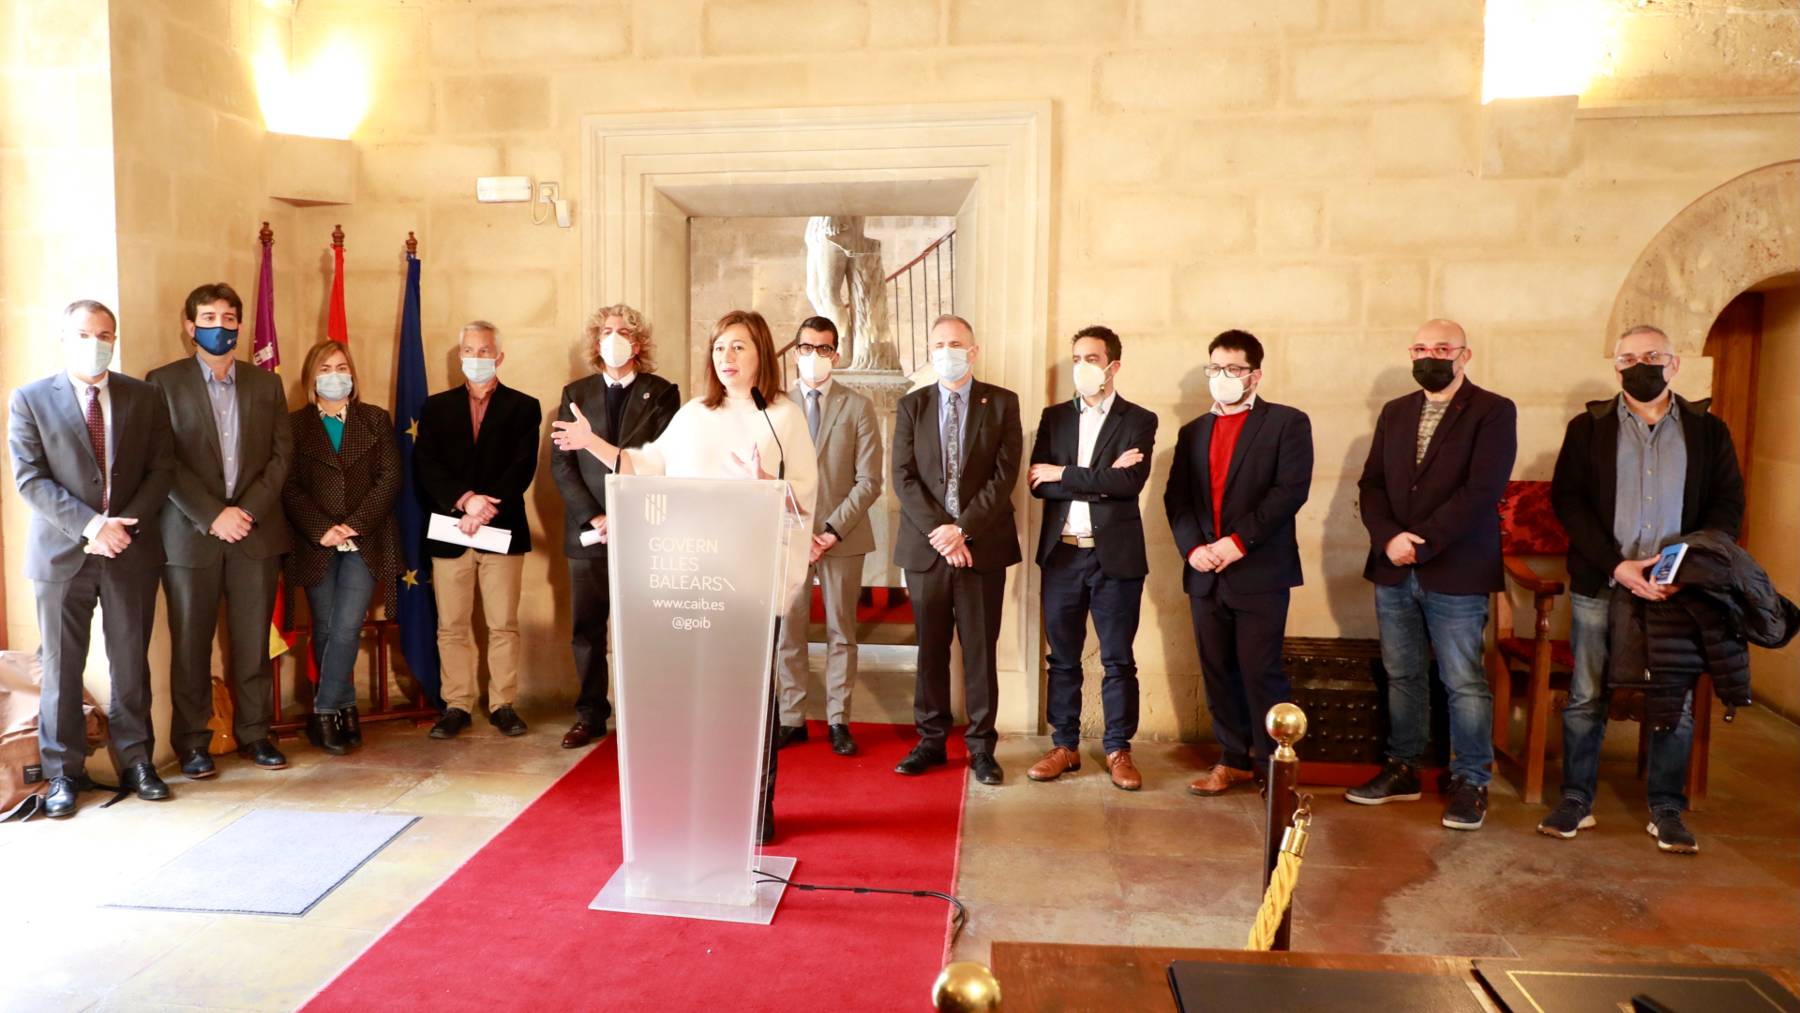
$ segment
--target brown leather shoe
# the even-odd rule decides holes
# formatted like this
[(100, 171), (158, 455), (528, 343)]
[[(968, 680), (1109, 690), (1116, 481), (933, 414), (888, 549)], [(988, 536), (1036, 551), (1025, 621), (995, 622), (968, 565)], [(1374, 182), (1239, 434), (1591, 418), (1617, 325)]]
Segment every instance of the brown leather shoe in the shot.
[(1113, 784), (1122, 790), (1135, 791), (1142, 787), (1142, 778), (1133, 761), (1130, 750), (1122, 749), (1108, 754), (1106, 758)]
[(1053, 781), (1063, 773), (1077, 771), (1080, 767), (1080, 755), (1078, 751), (1057, 746), (1051, 749), (1044, 757), (1029, 769), (1028, 776), (1033, 781)]
[(594, 724), (585, 719), (577, 719), (562, 739), (561, 746), (565, 749), (573, 749), (585, 746), (604, 737), (606, 733), (604, 724)]
[(1254, 784), (1254, 771), (1236, 769), (1221, 762), (1216, 764), (1204, 775), (1190, 784), (1188, 789), (1191, 794), (1199, 796), (1215, 796), (1220, 795), (1241, 784)]

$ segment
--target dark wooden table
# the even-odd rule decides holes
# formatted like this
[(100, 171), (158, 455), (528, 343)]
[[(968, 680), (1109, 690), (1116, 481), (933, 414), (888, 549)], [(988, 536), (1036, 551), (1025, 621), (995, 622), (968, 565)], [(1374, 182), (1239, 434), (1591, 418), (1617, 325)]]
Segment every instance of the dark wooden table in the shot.
[[(1169, 964), (1177, 960), (1408, 973), (1455, 978), (1463, 982), (1482, 1009), (1504, 1013), (1478, 981), (1471, 957), (1386, 954), (1375, 955), (1032, 943), (994, 942), (989, 964), (1000, 982), (1007, 1013), (1026, 1011), (1084, 1011), (1101, 1010), (1172, 1011), (1176, 1009), (1166, 976)], [(1799, 994), (1800, 975), (1790, 968), (1759, 968)]]

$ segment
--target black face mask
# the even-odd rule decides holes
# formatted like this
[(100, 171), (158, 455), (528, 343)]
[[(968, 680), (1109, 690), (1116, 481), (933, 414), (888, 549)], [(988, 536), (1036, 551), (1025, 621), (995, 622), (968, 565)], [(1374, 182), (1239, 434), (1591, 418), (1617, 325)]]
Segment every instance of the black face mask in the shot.
[(1452, 383), (1456, 377), (1454, 360), (1428, 358), (1415, 359), (1412, 364), (1412, 375), (1416, 383), (1429, 392), (1434, 393), (1442, 391)]
[(1645, 363), (1638, 363), (1621, 371), (1620, 376), (1622, 388), (1633, 399), (1640, 402), (1650, 402), (1659, 397), (1669, 384), (1664, 375), (1664, 367)]

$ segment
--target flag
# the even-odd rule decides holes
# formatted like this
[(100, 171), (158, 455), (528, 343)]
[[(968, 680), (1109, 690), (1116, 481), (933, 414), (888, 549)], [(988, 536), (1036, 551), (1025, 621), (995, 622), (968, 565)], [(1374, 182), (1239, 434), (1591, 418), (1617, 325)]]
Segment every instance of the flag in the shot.
[(345, 249), (340, 241), (334, 241), (333, 248), (335, 266), (328, 312), (328, 338), (341, 344), (348, 345), (347, 317), (345, 305), (344, 265)]
[[(273, 304), (272, 234), (265, 223), (262, 238), (262, 253), (253, 341), (253, 362), (261, 368), (278, 374), (280, 362)], [(290, 649), (297, 638), (296, 634), (282, 632), (286, 619), (286, 593), (284, 584), (278, 579), (271, 621), (268, 647), (270, 658), (276, 658)], [(308, 664), (310, 678), (316, 683), (318, 676), (309, 653)]]
[[(402, 490), (396, 508), (403, 558), (396, 617), (402, 654), (427, 700), (441, 711), (439, 658), (436, 639), (437, 619), (434, 596), (430, 586), (430, 560), (425, 551), (426, 514), (416, 490), (413, 456), (418, 420), (429, 394), (422, 338), (420, 300), (420, 260), (409, 251), (394, 404), (396, 437), (402, 461)], [(334, 306), (341, 304), (334, 295)]]

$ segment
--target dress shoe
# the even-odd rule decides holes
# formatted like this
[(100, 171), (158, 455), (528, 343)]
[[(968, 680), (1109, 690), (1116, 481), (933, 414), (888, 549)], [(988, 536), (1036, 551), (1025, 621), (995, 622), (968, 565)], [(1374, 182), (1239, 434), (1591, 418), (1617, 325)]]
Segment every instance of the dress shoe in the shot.
[(337, 714), (344, 741), (350, 747), (360, 747), (363, 743), (363, 738), (358, 709), (355, 705), (338, 710)]
[(1123, 790), (1136, 791), (1142, 787), (1142, 777), (1134, 763), (1129, 749), (1121, 749), (1107, 754), (1106, 758), (1113, 785)]
[(512, 737), (524, 735), (528, 729), (526, 722), (518, 716), (511, 705), (504, 705), (490, 712), (489, 717), (491, 724), (505, 735)]
[(181, 773), (190, 780), (202, 780), (211, 778), (217, 775), (217, 769), (209, 753), (205, 748), (184, 750), (181, 760)]
[(287, 759), (279, 750), (272, 739), (264, 738), (254, 742), (239, 746), (238, 753), (241, 757), (251, 760), (254, 765), (264, 770), (276, 770), (285, 769), (288, 765)]
[(563, 749), (573, 749), (585, 746), (604, 737), (606, 733), (604, 723), (594, 723), (584, 718), (578, 718), (562, 738), (561, 745)]
[(452, 707), (447, 709), (430, 730), (429, 736), (434, 739), (452, 739), (471, 725), (471, 714), (460, 708)]
[(829, 724), (828, 729), (832, 751), (836, 754), (842, 756), (848, 756), (855, 755), (858, 750), (846, 724)]
[(1253, 771), (1234, 768), (1221, 762), (1214, 765), (1207, 773), (1190, 784), (1187, 791), (1193, 795), (1207, 797), (1220, 795), (1239, 785), (1248, 785), (1256, 779)]
[(792, 744), (808, 742), (807, 726), (803, 723), (798, 726), (790, 726), (782, 725), (778, 726), (775, 739), (775, 747), (778, 751)]
[(76, 777), (52, 777), (49, 782), (48, 790), (44, 799), (44, 813), (51, 818), (67, 817), (74, 814), (77, 807), (77, 800), (80, 789)]
[(311, 743), (328, 754), (340, 756), (348, 753), (349, 747), (343, 736), (336, 712), (308, 714), (306, 721), (305, 734)]
[(1028, 770), (1028, 776), (1030, 780), (1042, 782), (1056, 780), (1062, 773), (1080, 770), (1080, 756), (1077, 750), (1054, 745), (1041, 759)]
[(158, 775), (153, 765), (146, 761), (133, 764), (122, 772), (120, 779), (120, 789), (134, 792), (139, 799), (151, 801), (167, 800), (172, 796), (168, 786)]
[(977, 781), (985, 785), (998, 785), (1003, 783), (1004, 774), (1001, 767), (994, 759), (991, 753), (979, 752), (970, 754), (969, 767)]
[(921, 743), (913, 748), (894, 768), (896, 772), (905, 775), (916, 775), (924, 773), (929, 767), (946, 765), (947, 757), (942, 749), (934, 750)]

